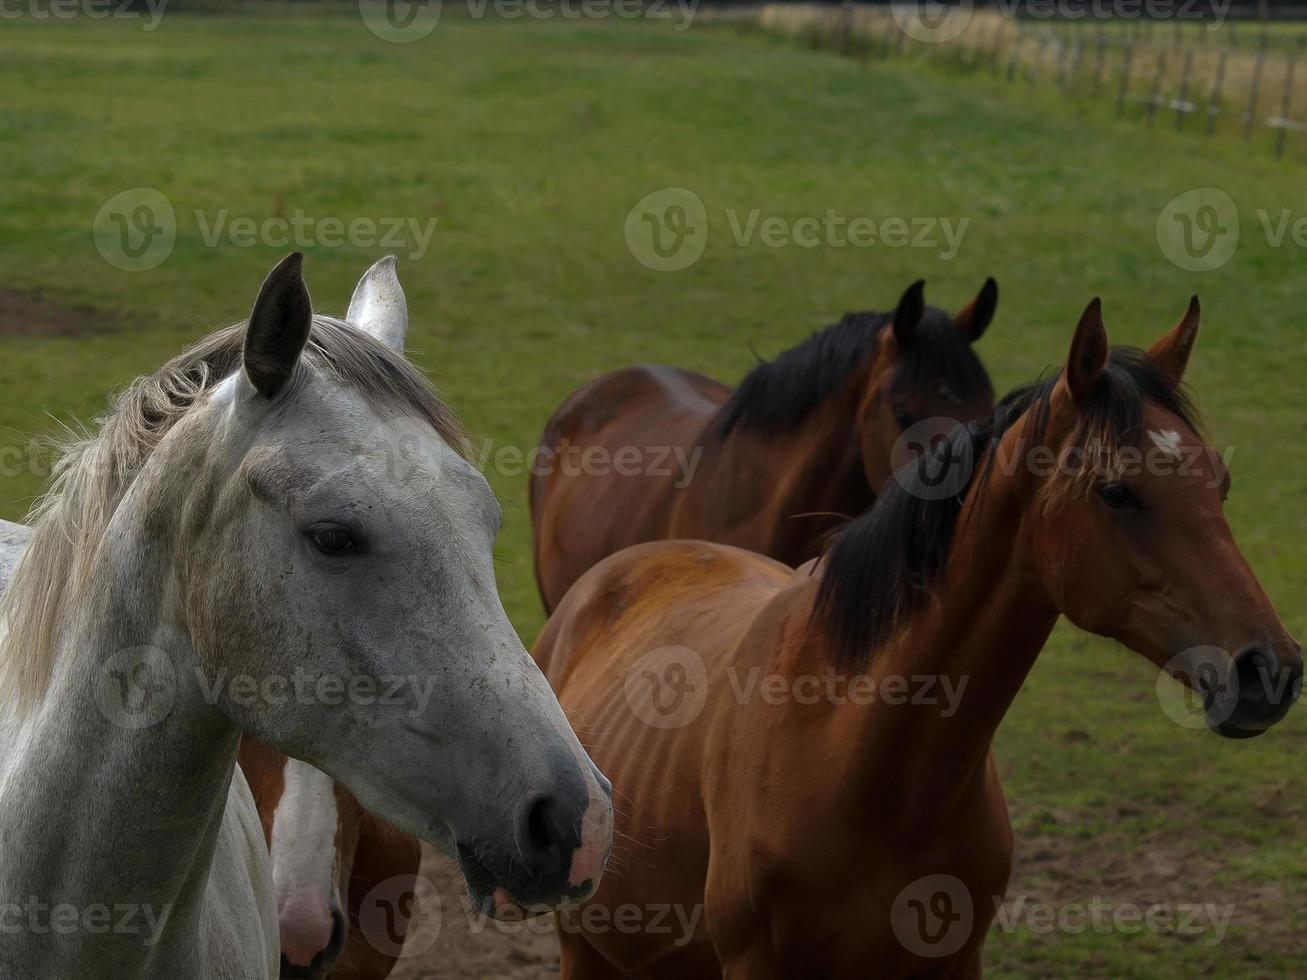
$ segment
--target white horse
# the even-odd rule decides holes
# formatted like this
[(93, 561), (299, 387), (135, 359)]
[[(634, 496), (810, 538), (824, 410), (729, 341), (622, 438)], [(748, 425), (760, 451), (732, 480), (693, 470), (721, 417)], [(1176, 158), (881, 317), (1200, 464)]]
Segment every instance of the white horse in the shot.
[(390, 259), (365, 275), (353, 323), (313, 316), (297, 255), (289, 256), (265, 281), (248, 322), (213, 335), (122, 394), (95, 434), (66, 453), (0, 608), (0, 978), (71, 980), (276, 977), (277, 929), (267, 853), (249, 789), (234, 762), (241, 731), (327, 772), (389, 822), (457, 856), (472, 895), (488, 912), (547, 906), (593, 893), (612, 841), (610, 787), (583, 752), (548, 686), (511, 628), (497, 595), (491, 554), (501, 512), (484, 478), (461, 456), (458, 426), (401, 352), (407, 314)]

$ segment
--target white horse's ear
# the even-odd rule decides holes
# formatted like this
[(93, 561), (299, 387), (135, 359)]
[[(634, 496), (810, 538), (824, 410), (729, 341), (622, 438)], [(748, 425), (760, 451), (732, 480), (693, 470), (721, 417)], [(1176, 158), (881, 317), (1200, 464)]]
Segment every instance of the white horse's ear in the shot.
[(302, 277), (302, 253), (294, 252), (281, 261), (269, 274), (262, 286), (249, 320), (243, 343), (243, 362), (245, 374), (259, 394), (271, 398), (280, 392), (291, 377), (310, 334), (312, 319), (311, 299)]
[(353, 294), (346, 317), (349, 323), (378, 340), (398, 353), (403, 353), (408, 324), (408, 315), (406, 297), (397, 275), (395, 256), (387, 256), (372, 266), (360, 280)]

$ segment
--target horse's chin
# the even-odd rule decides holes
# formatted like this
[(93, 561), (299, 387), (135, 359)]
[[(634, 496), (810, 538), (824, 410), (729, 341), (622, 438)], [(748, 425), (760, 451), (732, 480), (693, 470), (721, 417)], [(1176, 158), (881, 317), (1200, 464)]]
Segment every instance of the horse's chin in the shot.
[(514, 894), (506, 887), (498, 883), (496, 877), (472, 848), (461, 844), (456, 847), (457, 858), (472, 903), (479, 913), (489, 918), (504, 921), (519, 921), (547, 914), (568, 905), (573, 905), (589, 897), (590, 889), (585, 894), (566, 895), (544, 900)]
[(1227, 739), (1248, 739), (1258, 737), (1269, 729), (1261, 728), (1254, 729), (1244, 728), (1227, 720), (1209, 726), (1211, 731)]

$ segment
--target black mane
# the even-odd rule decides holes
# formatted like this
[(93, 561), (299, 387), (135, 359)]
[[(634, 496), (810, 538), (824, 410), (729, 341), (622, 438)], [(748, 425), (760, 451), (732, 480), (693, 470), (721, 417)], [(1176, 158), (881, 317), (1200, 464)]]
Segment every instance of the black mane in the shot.
[[(825, 569), (813, 615), (824, 617), (836, 662), (860, 667), (925, 602), (944, 568), (962, 507), (973, 485), (981, 483), (995, 461), (990, 449), (1022, 416), (1034, 412), (1034, 439), (1042, 438), (1047, 423), (1050, 399), (1059, 374), (1012, 391), (997, 405), (992, 417), (959, 427), (915, 463), (906, 464), (889, 482), (873, 507), (841, 530), (822, 560)], [(1141, 437), (1144, 404), (1154, 401), (1198, 432), (1197, 414), (1185, 391), (1179, 389), (1136, 348), (1113, 348), (1101, 382), (1082, 410), (1076, 445), (1090, 433), (1106, 433), (1116, 447), (1137, 445)], [(930, 487), (950, 486), (957, 491), (933, 500)]]
[[(850, 375), (877, 351), (880, 330), (891, 320), (893, 314), (881, 312), (850, 313), (769, 361), (762, 360), (745, 377), (714, 418), (708, 433), (720, 438), (737, 429), (771, 433), (785, 432), (797, 426), (808, 414), (843, 386)], [(904, 390), (934, 380), (946, 384), (961, 401), (993, 390), (986, 370), (965, 336), (942, 310), (928, 309), (919, 326), (915, 341), (907, 346), (894, 380), (894, 388)]]

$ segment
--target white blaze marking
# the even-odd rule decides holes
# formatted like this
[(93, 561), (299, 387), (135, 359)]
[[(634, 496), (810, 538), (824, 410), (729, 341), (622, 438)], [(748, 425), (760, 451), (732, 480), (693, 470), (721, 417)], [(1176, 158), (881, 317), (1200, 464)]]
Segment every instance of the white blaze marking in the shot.
[(1148, 435), (1158, 449), (1175, 459), (1180, 459), (1183, 455), (1180, 445), (1180, 434), (1173, 430), (1163, 430), (1159, 431), (1149, 430)]
[(334, 868), (336, 856), (337, 807), (332, 778), (299, 760), (288, 760), (284, 772), (284, 790), (274, 813), (270, 848), (277, 905), (280, 911), (290, 897), (302, 890), (330, 896), (334, 888)]

